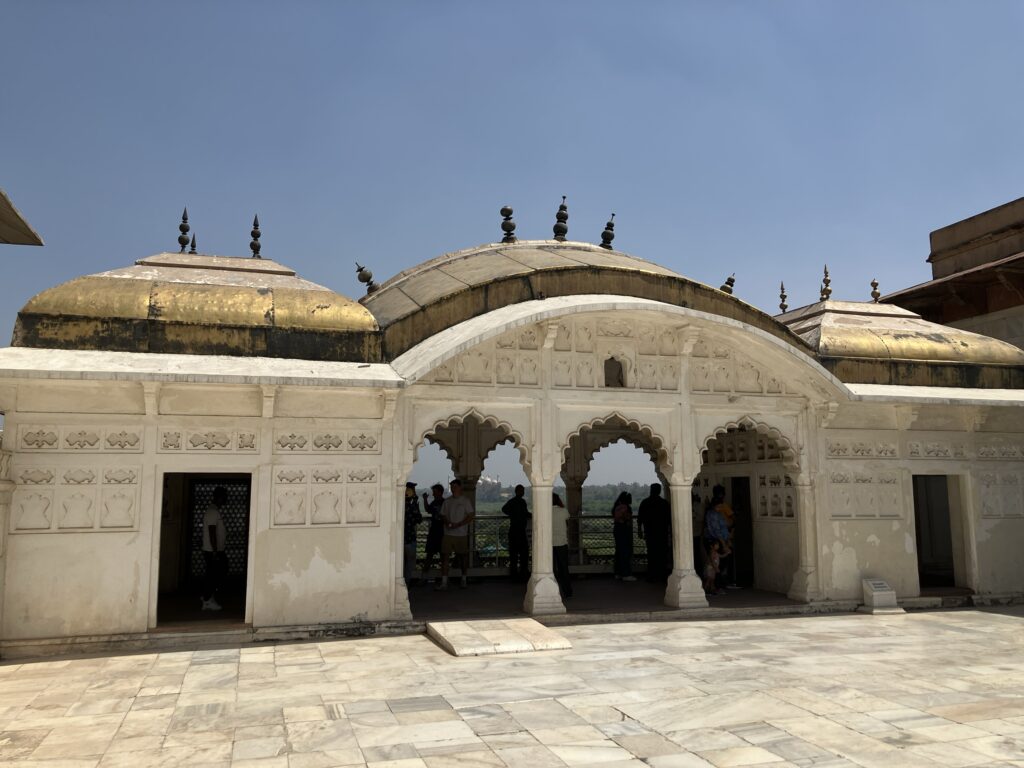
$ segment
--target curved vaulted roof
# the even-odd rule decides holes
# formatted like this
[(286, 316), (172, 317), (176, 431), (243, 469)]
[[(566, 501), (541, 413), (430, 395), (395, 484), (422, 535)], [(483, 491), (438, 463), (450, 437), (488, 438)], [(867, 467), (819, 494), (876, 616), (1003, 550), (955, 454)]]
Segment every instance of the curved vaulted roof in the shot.
[(655, 300), (745, 322), (774, 335), (811, 355), (810, 347), (800, 337), (762, 311), (719, 290), (688, 279), (668, 269), (636, 257), (584, 243), (551, 240), (488, 245), (443, 255), (400, 273), (361, 300), (379, 322), (384, 336), (385, 354), (389, 360), (450, 326), (508, 305), (536, 299), (575, 295), (620, 295)]
[(374, 362), (379, 358), (379, 336), (376, 322), (367, 310), (354, 301), (314, 283), (298, 278), (293, 270), (270, 260), (164, 253), (138, 261), (135, 266), (77, 278), (36, 295), (19, 313), (12, 342), (14, 346), (164, 353), (276, 357), (297, 359)]

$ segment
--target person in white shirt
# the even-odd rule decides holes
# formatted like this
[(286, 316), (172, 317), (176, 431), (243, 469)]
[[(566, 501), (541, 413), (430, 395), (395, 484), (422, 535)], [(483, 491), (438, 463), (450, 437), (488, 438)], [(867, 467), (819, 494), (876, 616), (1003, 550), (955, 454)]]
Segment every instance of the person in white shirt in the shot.
[(216, 598), (227, 572), (226, 541), (226, 531), (222, 511), (227, 503), (227, 492), (224, 487), (219, 486), (214, 489), (212, 502), (208, 506), (203, 515), (202, 535), (203, 539), (202, 548), (206, 574), (202, 598), (202, 610), (219, 611), (222, 607)]
[(563, 599), (572, 597), (573, 592), (570, 580), (569, 565), (568, 529), (569, 514), (560, 497), (557, 493), (552, 493), (552, 559), (554, 576), (559, 586), (560, 592)]
[(450, 483), (451, 496), (444, 500), (441, 510), (444, 529), (441, 553), (441, 584), (434, 589), (447, 590), (450, 557), (453, 553), (458, 558), (462, 572), (461, 587), (467, 587), (469, 527), (475, 517), (472, 503), (463, 494), (461, 482), (457, 478)]

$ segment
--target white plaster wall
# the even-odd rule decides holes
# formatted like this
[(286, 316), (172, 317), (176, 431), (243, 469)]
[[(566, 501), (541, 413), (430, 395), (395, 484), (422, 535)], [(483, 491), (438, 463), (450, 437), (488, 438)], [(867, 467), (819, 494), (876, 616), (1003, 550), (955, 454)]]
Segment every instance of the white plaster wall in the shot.
[(999, 595), (1024, 592), (1024, 518), (1008, 519), (981, 518), (978, 522), (977, 533), (977, 553), (978, 585), (976, 591), (982, 594), (994, 594)]
[(4, 639), (44, 638), (142, 632), (147, 628), (150, 531), (146, 529), (128, 533), (94, 533), (22, 534), (9, 536), (2, 635)]
[(898, 597), (915, 597), (919, 595), (915, 534), (912, 522), (904, 518), (887, 520), (832, 520), (821, 528), (825, 532), (820, 541), (820, 566), (826, 581), (825, 597), (832, 599), (860, 599), (862, 595), (861, 580), (865, 578), (883, 578), (896, 592)]
[(755, 585), (757, 589), (785, 594), (789, 589), (799, 563), (798, 534), (796, 522), (759, 521), (755, 519), (753, 536), (754, 556), (754, 573)]
[(256, 539), (255, 584), (253, 626), (298, 625), (386, 619), (391, 616), (390, 529), (382, 526), (374, 528), (334, 528), (322, 531), (269, 529), (259, 532)]

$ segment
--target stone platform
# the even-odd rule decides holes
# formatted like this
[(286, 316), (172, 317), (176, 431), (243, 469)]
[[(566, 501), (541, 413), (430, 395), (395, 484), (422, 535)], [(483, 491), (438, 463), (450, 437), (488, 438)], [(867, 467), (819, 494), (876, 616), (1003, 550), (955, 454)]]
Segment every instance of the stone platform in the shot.
[(518, 619), (440, 622), (429, 622), (426, 626), (426, 634), (442, 648), (455, 656), (478, 656), (552, 650), (566, 650), (572, 647), (571, 643), (561, 634), (529, 618)]

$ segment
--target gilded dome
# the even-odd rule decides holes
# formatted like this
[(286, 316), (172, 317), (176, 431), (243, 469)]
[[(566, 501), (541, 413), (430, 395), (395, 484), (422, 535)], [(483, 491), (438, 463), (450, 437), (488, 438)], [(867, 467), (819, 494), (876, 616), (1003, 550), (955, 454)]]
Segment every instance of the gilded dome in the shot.
[(777, 318), (802, 337), (814, 348), (821, 363), (844, 382), (855, 383), (1016, 388), (1024, 386), (1024, 350), (1009, 343), (963, 330), (926, 321), (914, 312), (889, 304), (826, 300), (781, 315)]
[(294, 270), (270, 260), (203, 255), (165, 253), (139, 260), (134, 266), (77, 278), (36, 295), (22, 308), (17, 318), (12, 345), (30, 347), (289, 358), (319, 360), (377, 362), (380, 349), (378, 326), (370, 312), (358, 303), (324, 287), (297, 277)]

